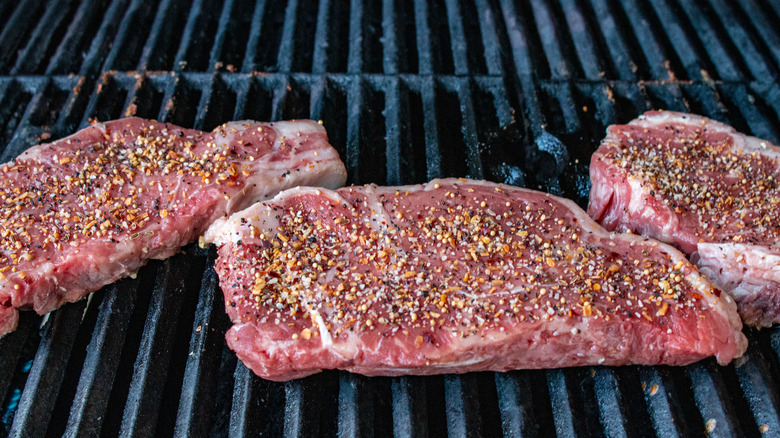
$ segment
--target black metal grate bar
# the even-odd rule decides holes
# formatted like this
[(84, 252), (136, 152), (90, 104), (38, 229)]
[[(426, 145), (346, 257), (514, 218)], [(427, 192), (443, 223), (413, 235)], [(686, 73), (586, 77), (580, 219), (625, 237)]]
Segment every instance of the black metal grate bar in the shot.
[(526, 373), (495, 373), (495, 382), (498, 399), (498, 407), (500, 411), (503, 435), (509, 437), (532, 436), (538, 436), (539, 425), (534, 420), (534, 409), (530, 386), (529, 377)]
[[(155, 70), (158, 66), (154, 64), (154, 58), (160, 59), (162, 54), (165, 50), (160, 46), (163, 42), (165, 29), (173, 29), (173, 24), (168, 21), (176, 0), (162, 0), (156, 10), (154, 18), (151, 22), (151, 26), (146, 38), (146, 42), (141, 51), (140, 57), (136, 65), (137, 70)], [(122, 56), (122, 60), (129, 63), (133, 61), (127, 57)]]
[(52, 315), (46, 330), (43, 335), (28, 376), (19, 403), (19, 407), (15, 414), (13, 425), (10, 431), (10, 436), (43, 436), (46, 430), (46, 426), (51, 418), (58, 391), (64, 377), (66, 367), (81, 319), (88, 301), (82, 301)]
[[(399, 48), (398, 39), (404, 36), (398, 32), (398, 19), (393, 0), (383, 0), (382, 7), (383, 62), (383, 73), (393, 75), (399, 73)], [(319, 38), (314, 41), (323, 41)]]
[[(46, 75), (74, 73), (78, 72), (79, 65), (83, 52), (94, 37), (100, 37), (95, 34), (101, 15), (105, 10), (105, 3), (98, 0), (81, 2), (72, 18), (62, 39), (48, 62), (45, 71)], [(23, 69), (17, 69), (17, 74), (31, 73), (27, 68)]]
[(497, 12), (489, 4), (487, 0), (475, 0), (475, 9), (479, 16), (479, 28), (481, 32), (482, 42), (484, 49), (484, 56), (488, 75), (503, 75), (504, 69), (502, 56), (502, 45), (499, 36), (499, 32), (497, 20)]
[(232, 400), (232, 406), (229, 429), (231, 436), (238, 437), (250, 436), (248, 420), (251, 415), (251, 411), (257, 407), (251, 402), (252, 396), (252, 373), (244, 364), (239, 364), (235, 369), (235, 385), (233, 389)]
[(434, 89), (435, 90), (434, 80), (426, 78), (421, 81), (421, 87), (418, 92), (421, 94), (422, 108), (422, 113), (425, 114), (423, 128), (425, 143), (426, 175), (428, 180), (441, 177), (442, 176), (441, 165), (442, 160), (439, 149), (440, 141), (439, 143), (438, 119), (435, 103)]
[(468, 51), (464, 27), (462, 21), (465, 17), (458, 1), (448, 0), (446, 3), (446, 11), (449, 27), (449, 32), (451, 36), (451, 47), (454, 65), (454, 71), (456, 75), (464, 75), (476, 70), (469, 67)]
[(606, 368), (600, 368), (596, 370), (594, 377), (594, 390), (599, 409), (599, 419), (604, 431), (607, 436), (622, 437), (628, 436), (627, 431), (630, 430), (626, 422), (628, 417), (624, 406), (624, 402), (617, 378), (616, 374), (613, 370)]
[[(350, 183), (405, 184), (443, 176), (469, 176), (548, 190), (586, 205), (589, 187), (587, 163), (607, 125), (627, 121), (651, 107), (701, 113), (776, 143), (780, 140), (780, 85), (776, 80), (780, 57), (779, 4), (723, 0), (546, 2), (526, 0), (336, 2), (300, 0), (284, 4), (262, 0), (198, 0), (191, 5), (163, 0), (153, 8), (137, 0), (62, 1), (53, 7), (29, 0), (17, 6), (0, 2), (0, 72), (0, 88), (0, 160), (6, 161), (41, 139), (62, 137), (96, 120), (138, 115), (208, 130), (227, 120), (246, 118), (274, 120), (305, 117), (321, 120), (346, 164)], [(223, 335), (228, 326), (213, 266), (214, 252), (190, 247), (178, 257), (143, 268), (135, 280), (124, 280), (44, 319), (25, 313), (18, 331), (0, 340), (0, 435), (55, 436), (138, 434), (159, 436), (208, 434), (212, 436), (500, 436), (665, 436), (770, 436), (780, 431), (779, 330), (747, 331), (752, 346), (743, 360), (724, 368), (709, 360), (686, 368), (640, 367), (576, 369), (420, 377), (372, 378), (332, 371), (285, 384), (259, 380), (226, 348)]]
[(69, 16), (68, 11), (70, 5), (70, 1), (63, 1), (46, 8), (44, 14), (38, 21), (34, 30), (27, 40), (27, 43), (24, 49), (20, 50), (14, 66), (10, 71), (11, 75), (18, 74), (20, 70), (29, 69), (37, 71), (40, 63), (47, 54), (39, 48), (48, 46), (56, 34), (50, 30), (58, 28)]
[(431, 38), (428, 13), (429, 15), (428, 6), (424, 1), (418, 0), (414, 0), (414, 7), (415, 33), (417, 38), (416, 45), (418, 56), (418, 72), (422, 75), (428, 75), (433, 73), (433, 64), (431, 44)]
[(134, 309), (135, 294), (137, 290), (137, 280), (126, 280), (107, 288), (104, 299), (101, 303), (95, 330), (86, 352), (85, 363), (96, 365), (83, 368), (79, 380), (64, 435), (75, 436), (79, 434), (96, 435), (100, 432), (112, 385), (116, 375), (131, 315)]
[(353, 74), (362, 72), (362, 53), (363, 49), (362, 45), (363, 37), (363, 3), (357, 0), (351, 0), (350, 4), (349, 39), (347, 72)]
[(644, 2), (633, 0), (627, 0), (622, 3), (623, 10), (626, 14), (628, 21), (628, 25), (633, 30), (643, 54), (647, 62), (650, 77), (659, 80), (667, 80), (674, 79), (676, 75), (672, 69), (671, 53), (669, 49), (665, 46), (657, 34), (659, 25), (657, 21), (651, 24), (650, 21), (655, 17), (648, 17), (647, 10), (647, 6)]
[[(689, 26), (678, 17), (674, 9), (676, 5), (667, 2), (662, 0), (651, 0), (653, 9), (658, 16), (660, 24), (666, 33), (670, 46), (674, 48), (683, 65), (686, 75), (679, 78), (688, 78), (694, 80), (706, 80), (710, 77), (708, 71), (713, 71), (713, 68), (708, 64), (703, 64), (699, 55), (702, 51), (696, 45), (695, 37), (690, 36), (685, 33)], [(690, 31), (691, 36), (696, 34), (692, 31)]]
[(393, 420), (392, 424), (394, 436), (399, 437), (422, 436), (427, 436), (433, 432), (429, 430), (426, 415), (427, 408), (425, 394), (425, 385), (420, 378), (414, 377), (400, 377), (392, 380), (392, 408)]
[(176, 419), (175, 436), (192, 436), (211, 429), (214, 419), (211, 414), (215, 409), (215, 402), (218, 388), (221, 354), (221, 348), (224, 342), (222, 334), (227, 328), (228, 323), (225, 313), (219, 312), (222, 302), (216, 273), (212, 268), (215, 258), (213, 252), (206, 260), (206, 267), (201, 285), (194, 318), (187, 362), (182, 383), (182, 392)]
[[(22, 349), (31, 343), (27, 341), (34, 329), (33, 326), (38, 324), (37, 318), (30, 315), (24, 315), (20, 320), (19, 326), (16, 332), (12, 333), (0, 340), (0, 348), (2, 348), (3, 354), (0, 358), (0, 394), (7, 394), (10, 386), (14, 384), (13, 380), (19, 372), (19, 367), (20, 357), (25, 353)], [(28, 360), (22, 363), (23, 376), (25, 378), (32, 361)], [(21, 390), (17, 389), (11, 393), (11, 397), (16, 401), (21, 394)]]
[(200, 0), (187, 7), (179, 2), (163, 0), (153, 6), (133, 0), (58, 1), (55, 7), (43, 7), (39, 1), (30, 0), (7, 12), (0, 35), (1, 47), (0, 73), (23, 74), (67, 74), (96, 75), (102, 70), (178, 71), (209, 72), (216, 70), (241, 71), (341, 73), (504, 75), (504, 56), (513, 52), (518, 60), (510, 73), (522, 76), (532, 72), (537, 79), (642, 80), (666, 80), (671, 79), (774, 80), (780, 63), (779, 32), (772, 24), (780, 16), (771, 4), (717, 0), (691, 0), (680, 2), (653, 0), (648, 4), (631, 0), (613, 1), (606, 0), (543, 2), (532, 0), (516, 3), (482, 0), (459, 2), (433, 0), (366, 2), (302, 1), (281, 5), (260, 0)]
[(298, 0), (291, 0), (287, 5), (284, 16), (282, 31), (281, 41), (278, 52), (278, 59), (276, 64), (279, 71), (284, 72), (291, 72), (293, 65), (293, 61), (296, 56), (295, 49), (302, 49), (302, 47), (296, 47), (294, 43), (294, 38), (296, 31), (296, 26), (300, 14), (298, 12), (299, 4)]
[(178, 314), (183, 288), (174, 284), (183, 278), (183, 269), (168, 261), (161, 267), (160, 280), (153, 292), (140, 345), (137, 356), (122, 419), (120, 433), (126, 436), (137, 435), (151, 435), (157, 422), (160, 404), (163, 398), (162, 392), (167, 374), (167, 365), (170, 358), (170, 350), (175, 326), (179, 319)]
[[(83, 76), (93, 76), (99, 74), (101, 65), (107, 52), (118, 29), (124, 25), (125, 30), (127, 31), (126, 19), (122, 17), (128, 17), (132, 14), (124, 15), (125, 11), (129, 9), (132, 11), (136, 10), (142, 2), (140, 0), (136, 0), (128, 6), (124, 1), (114, 1), (107, 9), (101, 25), (94, 36), (87, 52), (83, 57), (84, 61), (81, 66), (79, 73)], [(79, 56), (81, 53), (74, 53), (70, 56)]]
[(692, 1), (686, 0), (680, 2), (680, 6), (684, 9), (687, 16), (690, 21), (693, 30), (703, 42), (705, 49), (709, 54), (720, 77), (724, 80), (738, 80), (746, 76), (744, 67), (737, 56), (729, 56), (726, 46), (727, 42), (721, 39), (721, 33), (714, 31), (713, 26), (707, 18), (708, 8), (704, 8), (694, 5)]
[[(637, 71), (640, 67), (639, 63), (643, 63), (643, 59), (631, 53), (626, 37), (622, 34), (622, 30), (630, 30), (629, 26), (625, 26), (625, 18), (620, 7), (614, 7), (605, 0), (591, 0), (592, 10), (592, 16), (596, 18), (605, 41), (607, 48), (609, 52), (608, 57), (614, 67), (616, 79), (636, 81), (637, 77)], [(636, 43), (630, 45), (635, 47)]]
[(571, 33), (571, 37), (578, 59), (583, 70), (583, 77), (592, 80), (596, 80), (600, 79), (605, 71), (605, 67), (598, 53), (598, 48), (593, 31), (586, 17), (582, 10), (582, 6), (572, 2), (562, 2), (561, 6), (566, 19), (567, 27)]
[[(377, 432), (378, 424), (397, 436), (433, 433), (431, 414), (438, 412), (448, 433), (491, 437), (498, 428), (506, 435), (544, 433), (548, 426), (563, 434), (589, 435), (592, 428), (614, 436), (628, 435), (639, 425), (661, 436), (681, 436), (710, 427), (723, 435), (779, 426), (775, 375), (777, 348), (769, 362), (760, 352), (768, 337), (750, 336), (757, 345), (742, 363), (722, 369), (710, 361), (670, 373), (652, 368), (563, 370), (424, 378), (368, 379), (343, 373), (328, 373), (290, 384), (261, 382), (234, 360), (226, 362), (222, 335), (227, 326), (213, 271), (208, 268), (214, 258), (195, 251), (184, 265), (174, 260), (143, 269), (138, 279), (120, 283), (93, 300), (82, 323), (85, 302), (66, 307), (50, 320), (27, 378), (18, 383), (19, 364), (27, 361), (21, 346), (0, 367), (8, 407), (15, 389), (23, 395), (14, 411), (14, 430), (36, 433), (189, 433), (223, 427), (240, 435), (265, 430), (301, 437), (311, 431), (359, 436)], [(777, 85), (658, 83), (533, 82), (546, 129), (532, 138), (515, 129), (517, 112), (504, 81), (491, 78), (347, 76), (267, 75), (179, 73), (139, 77), (132, 73), (105, 74), (88, 98), (70, 90), (79, 78), (3, 82), (2, 99), (21, 100), (21, 111), (3, 116), (2, 125), (15, 127), (8, 155), (12, 156), (44, 130), (34, 127), (65, 120), (84, 122), (90, 117), (118, 117), (133, 108), (137, 113), (207, 129), (223, 120), (264, 113), (270, 118), (322, 116), (338, 148), (345, 151), (353, 181), (376, 181), (376, 175), (357, 174), (367, 144), (375, 144), (387, 158), (382, 168), (388, 180), (407, 181), (409, 172), (402, 142), (418, 131), (425, 140), (411, 142), (425, 161), (424, 173), (476, 175), (511, 178), (494, 168), (495, 157), (521, 169), (525, 183), (561, 189), (574, 198), (579, 192), (564, 175), (588, 170), (571, 162), (574, 157), (587, 158), (604, 127), (655, 106), (698, 111), (772, 139), (777, 138)], [(549, 177), (537, 174), (518, 150), (536, 151), (538, 162), (564, 160)], [(330, 397), (334, 415), (318, 414), (310, 406), (322, 406), (322, 397)], [(406, 118), (406, 108), (419, 106), (422, 118)], [(232, 409), (217, 410), (217, 400), (232, 400)], [(338, 101), (346, 118), (328, 115)], [(555, 133), (564, 143), (549, 143), (543, 132)], [(286, 413), (281, 419), (271, 420), (281, 405)], [(61, 406), (65, 411), (62, 421), (53, 417)], [(449, 147), (454, 141), (463, 150), (453, 153)], [(256, 101), (257, 93), (264, 93), (270, 100)], [(63, 114), (68, 111), (83, 111), (83, 116)], [(186, 344), (174, 340), (189, 336)], [(35, 346), (38, 338), (26, 335)], [(45, 393), (49, 403), (39, 403)]]
[[(133, 38), (144, 34), (143, 29), (148, 18), (141, 15), (151, 12), (151, 8), (148, 8), (148, 4), (142, 1), (136, 0), (129, 4), (126, 10), (119, 12), (123, 14), (114, 38), (114, 44), (109, 48), (102, 47), (98, 50), (109, 50), (102, 62), (102, 71), (109, 71), (125, 58), (125, 53), (131, 52), (133, 48), (129, 41)], [(132, 65), (126, 65), (124, 70), (128, 70), (132, 69)], [(133, 56), (127, 56), (128, 60), (134, 58)], [(93, 75), (96, 71), (89, 71)]]
[(175, 56), (173, 60), (173, 65), (169, 67), (175, 71), (181, 71), (187, 66), (185, 57), (193, 42), (194, 37), (198, 24), (198, 19), (203, 12), (203, 0), (195, 0), (192, 5), (187, 16), (187, 20), (183, 30), (182, 37)]
[(547, 372), (547, 383), (555, 430), (558, 436), (576, 436), (577, 432), (575, 428), (576, 415), (571, 399), (573, 393), (569, 390), (564, 372), (560, 370), (551, 370)]
[(567, 52), (563, 41), (566, 37), (567, 27), (563, 26), (559, 16), (555, 12), (553, 8), (554, 3), (540, 0), (529, 0), (540, 41), (550, 72), (550, 79), (568, 79), (575, 75), (571, 63), (572, 58)]
[[(319, 74), (325, 73), (328, 67), (327, 63), (328, 59), (329, 42), (329, 31), (328, 24), (332, 7), (330, 0), (321, 0), (318, 5), (318, 10), (316, 22), (316, 29), (314, 37), (314, 46), (312, 58), (312, 73)], [(391, 44), (386, 40), (385, 45)]]
[(346, 153), (343, 159), (347, 166), (348, 178), (353, 181), (361, 181), (357, 164), (359, 163), (361, 119), (364, 115), (363, 106), (363, 93), (361, 85), (361, 81), (352, 81), (347, 92), (347, 109), (348, 113), (347, 128), (347, 136)]
[(17, 7), (9, 17), (5, 26), (0, 33), (0, 71), (7, 72), (10, 68), (11, 63), (16, 57), (16, 52), (26, 39), (32, 34), (34, 35), (34, 30), (39, 19), (39, 14), (43, 6), (44, 2), (37, 0), (27, 0), (19, 3)]
[(254, 9), (251, 22), (251, 28), (249, 36), (249, 40), (246, 49), (242, 71), (246, 73), (256, 70), (257, 65), (256, 64), (255, 57), (257, 53), (260, 40), (260, 35), (262, 34), (263, 18), (266, 7), (266, 0), (257, 0)]
[(754, 39), (741, 23), (745, 23), (745, 18), (741, 15), (739, 10), (732, 7), (728, 2), (721, 0), (713, 0), (711, 3), (712, 11), (718, 16), (718, 21), (715, 25), (719, 29), (725, 29), (730, 37), (733, 45), (733, 51), (737, 55), (732, 57), (742, 58), (754, 79), (765, 80), (776, 77), (777, 71), (764, 58), (765, 48), (759, 45), (760, 41)]
[(400, 80), (396, 78), (390, 79), (386, 90), (385, 115), (386, 149), (385, 148), (386, 165), (386, 181), (388, 185), (396, 185), (403, 184), (401, 162), (402, 158), (401, 149), (400, 127), (402, 114), (400, 98), (401, 100)]
[[(778, 16), (773, 14), (766, 5), (752, 0), (747, 0), (738, 3), (740, 7), (757, 31), (753, 34), (763, 40), (767, 50), (771, 53), (771, 57), (775, 66), (780, 65), (780, 39), (771, 23)], [(747, 32), (749, 35), (753, 32)]]
[[(724, 383), (719, 375), (719, 371), (711, 367), (701, 364), (694, 364), (687, 368), (688, 374), (692, 382), (695, 400), (702, 417), (706, 430), (712, 432), (717, 428), (719, 436), (740, 436), (744, 435), (739, 426), (739, 422), (730, 405), (730, 399), (724, 391)], [(711, 403), (712, 400), (719, 400), (720, 404)]]
[(759, 427), (766, 425), (769, 430), (780, 430), (780, 406), (777, 393), (773, 391), (774, 381), (770, 378), (771, 372), (771, 366), (764, 357), (760, 350), (756, 349), (746, 354), (740, 366), (735, 367), (735, 371), (745, 398), (750, 407), (750, 411), (752, 415), (754, 424)]
[(670, 380), (665, 370), (648, 367), (639, 367), (639, 375), (645, 387), (642, 388), (645, 402), (651, 418), (652, 426), (659, 437), (667, 438), (684, 436), (680, 430), (680, 420), (681, 416), (680, 412), (676, 407), (678, 406), (675, 391), (669, 387)]
[(209, 55), (209, 61), (207, 67), (209, 71), (217, 70), (221, 66), (220, 61), (226, 38), (228, 38), (228, 30), (236, 23), (232, 23), (230, 19), (234, 11), (235, 5), (233, 0), (226, 0), (223, 5), (220, 17), (219, 17), (216, 34)]

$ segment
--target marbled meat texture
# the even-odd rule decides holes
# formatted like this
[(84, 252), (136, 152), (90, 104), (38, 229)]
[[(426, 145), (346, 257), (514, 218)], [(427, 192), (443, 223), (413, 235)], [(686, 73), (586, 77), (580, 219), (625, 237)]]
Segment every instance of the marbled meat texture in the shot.
[(713, 287), (679, 251), (660, 242), (634, 235), (608, 233), (573, 202), (544, 193), (481, 181), (445, 179), (414, 187), (349, 187), (334, 191), (312, 188), (295, 188), (214, 224), (205, 236), (220, 246), (216, 267), (233, 327), (226, 334), (228, 344), (258, 376), (277, 381), (307, 376), (323, 369), (342, 369), (367, 375), (435, 374), (591, 365), (660, 364), (683, 365), (714, 355), (722, 365), (742, 354), (747, 346), (733, 300)]
[(591, 162), (592, 187), (588, 213), (608, 229), (630, 230), (673, 244), (692, 256), (691, 260), (722, 289), (730, 293), (738, 303), (740, 314), (747, 325), (767, 327), (780, 320), (780, 163), (780, 148), (766, 141), (738, 133), (731, 127), (704, 117), (664, 111), (648, 113), (626, 125), (611, 126)]
[(281, 122), (270, 124), (246, 121), (226, 123), (209, 133), (137, 118), (130, 118), (93, 125), (61, 140), (31, 148), (12, 161), (0, 166), (0, 335), (14, 330), (18, 319), (17, 309), (33, 309), (42, 315), (67, 302), (73, 302), (109, 283), (136, 272), (148, 259), (165, 259), (199, 236), (215, 220), (275, 195), (281, 190), (298, 185), (319, 185), (335, 188), (343, 185), (346, 173), (337, 153), (328, 143), (324, 129), (313, 121)]

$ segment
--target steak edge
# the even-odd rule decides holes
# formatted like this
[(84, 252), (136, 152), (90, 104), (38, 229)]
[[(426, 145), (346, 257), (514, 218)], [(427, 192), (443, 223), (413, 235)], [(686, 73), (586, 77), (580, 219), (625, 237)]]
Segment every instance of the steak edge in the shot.
[(105, 285), (134, 273), (150, 259), (165, 259), (201, 235), (212, 222), (295, 185), (314, 184), (336, 188), (344, 184), (346, 173), (337, 153), (328, 143), (324, 128), (312, 121), (261, 123), (249, 121), (226, 123), (209, 133), (137, 118), (130, 118), (95, 124), (59, 141), (32, 147), (12, 161), (1, 166), (0, 253), (0, 335), (16, 329), (19, 309), (32, 309), (42, 315), (67, 302), (76, 301)]
[(747, 344), (733, 299), (717, 290), (677, 249), (637, 235), (608, 233), (571, 201), (540, 192), (480, 181), (445, 179), (422, 185), (398, 187), (349, 187), (334, 191), (311, 188), (293, 188), (226, 219), (220, 219), (206, 232), (206, 239), (219, 245), (216, 267), (233, 327), (225, 334), (229, 346), (259, 377), (281, 381), (310, 375), (325, 369), (341, 369), (368, 375), (434, 374), (595, 365), (658, 364), (685, 365), (713, 355), (722, 365), (743, 354)]
[(701, 116), (663, 111), (651, 111), (625, 125), (609, 126), (607, 135), (592, 158), (590, 170), (592, 185), (588, 213), (608, 229), (629, 230), (670, 243), (688, 253), (701, 270), (736, 299), (742, 319), (749, 326), (767, 327), (780, 320), (780, 149), (766, 141), (739, 133), (732, 127)]

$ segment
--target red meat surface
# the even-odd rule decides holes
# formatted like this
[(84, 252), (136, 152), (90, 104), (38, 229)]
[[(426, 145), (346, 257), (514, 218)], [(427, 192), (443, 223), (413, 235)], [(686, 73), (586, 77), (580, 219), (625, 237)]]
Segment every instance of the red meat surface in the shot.
[(591, 365), (660, 364), (683, 365), (714, 355), (722, 365), (743, 354), (747, 344), (733, 299), (713, 286), (678, 250), (657, 241), (635, 235), (608, 233), (573, 202), (544, 193), (481, 181), (446, 179), (415, 186), (393, 187), (361, 186), (331, 190), (311, 188), (293, 188), (226, 219), (217, 220), (205, 236), (220, 247), (216, 268), (232, 325), (226, 336), (229, 347), (261, 378), (286, 381), (330, 369), (341, 369), (368, 375), (435, 374)]
[(592, 158), (590, 170), (592, 185), (588, 213), (609, 230), (629, 230), (673, 244), (690, 255), (701, 271), (711, 277), (719, 287), (732, 295), (738, 304), (740, 314), (747, 325), (767, 327), (780, 320), (780, 159), (780, 149), (766, 141), (739, 133), (730, 126), (699, 116), (663, 111), (649, 112), (626, 125), (615, 125), (608, 128), (607, 135)]
[(302, 184), (313, 184), (336, 188), (344, 184), (346, 173), (337, 153), (328, 143), (324, 128), (312, 121), (265, 123), (246, 121), (225, 124), (208, 133), (138, 118), (130, 118), (92, 125), (67, 138), (31, 148), (12, 161), (0, 166), (0, 314), (0, 336), (16, 328), (19, 309), (32, 309), (41, 314), (51, 311), (66, 302), (73, 302), (109, 283), (134, 273), (150, 259), (165, 259), (201, 235), (212, 222), (290, 187)]

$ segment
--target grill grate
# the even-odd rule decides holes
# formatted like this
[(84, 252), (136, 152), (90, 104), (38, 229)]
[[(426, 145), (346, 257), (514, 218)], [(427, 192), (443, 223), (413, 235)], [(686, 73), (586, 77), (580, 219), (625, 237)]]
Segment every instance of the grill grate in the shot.
[[(240, 117), (267, 120), (307, 117), (322, 120), (346, 164), (350, 183), (407, 184), (442, 176), (469, 176), (545, 190), (587, 205), (589, 159), (609, 123), (626, 122), (650, 107), (699, 112), (776, 143), (780, 142), (780, 34), (774, 25), (780, 16), (778, 2), (719, 0), (601, 0), (548, 2), (537, 0), (335, 1), (197, 0), (192, 3), (162, 0), (154, 8), (139, 0), (69, 0), (46, 6), (41, 0), (0, 3), (0, 155), (5, 162), (41, 139), (60, 138), (97, 119), (137, 115), (206, 130)], [(725, 368), (710, 360), (687, 367), (605, 367), (421, 377), (373, 378), (332, 371), (288, 383), (271, 383), (255, 377), (224, 345), (228, 323), (213, 267), (215, 252), (190, 246), (172, 260), (151, 262), (133, 279), (122, 280), (45, 318), (25, 313), (17, 331), (0, 340), (0, 435), (309, 436), (441, 436), (689, 436), (693, 435), (752, 436), (780, 434), (780, 330), (747, 331), (752, 346), (744, 358)]]

